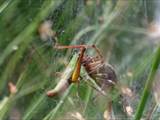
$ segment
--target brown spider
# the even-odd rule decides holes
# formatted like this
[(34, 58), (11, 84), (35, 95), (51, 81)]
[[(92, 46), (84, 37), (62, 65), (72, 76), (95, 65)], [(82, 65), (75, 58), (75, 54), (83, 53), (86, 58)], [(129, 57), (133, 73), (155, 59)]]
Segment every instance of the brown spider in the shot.
[[(71, 83), (78, 83), (79, 81), (81, 66), (85, 66), (84, 67), (89, 76), (99, 85), (102, 90), (106, 88), (107, 87), (111, 87), (116, 84), (117, 80), (116, 74), (115, 71), (111, 65), (105, 63), (103, 59), (103, 57), (100, 52), (98, 48), (94, 45), (82, 45), (64, 46), (58, 46), (60, 45), (54, 47), (58, 49), (73, 48), (78, 48), (80, 49), (80, 53), (76, 62), (76, 64), (72, 74), (71, 73), (71, 77), (67, 80), (60, 82), (59, 82), (55, 88), (55, 89), (48, 91), (47, 94), (50, 97), (52, 97), (59, 93), (59, 92), (64, 91), (66, 90)], [(84, 54), (87, 48), (94, 48), (98, 55), (94, 57), (89, 56)]]

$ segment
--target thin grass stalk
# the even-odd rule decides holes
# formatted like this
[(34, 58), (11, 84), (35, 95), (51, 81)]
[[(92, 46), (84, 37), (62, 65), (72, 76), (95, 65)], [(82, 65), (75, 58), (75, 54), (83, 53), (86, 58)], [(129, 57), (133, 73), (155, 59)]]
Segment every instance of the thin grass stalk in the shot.
[(152, 85), (154, 78), (155, 75), (158, 69), (159, 64), (160, 60), (160, 46), (159, 46), (155, 54), (155, 56), (153, 60), (151, 71), (148, 77), (147, 81), (145, 85), (145, 87), (143, 91), (142, 97), (139, 104), (137, 109), (136, 112), (135, 116), (135, 120), (140, 120), (140, 119), (142, 116), (145, 106), (147, 102), (147, 100), (150, 94)]

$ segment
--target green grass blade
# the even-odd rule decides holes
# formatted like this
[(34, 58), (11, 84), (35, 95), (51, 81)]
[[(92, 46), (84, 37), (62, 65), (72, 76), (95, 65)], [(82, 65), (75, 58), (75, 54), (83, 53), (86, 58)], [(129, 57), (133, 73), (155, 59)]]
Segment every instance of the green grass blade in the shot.
[(136, 112), (135, 116), (135, 120), (139, 120), (142, 116), (144, 110), (148, 97), (149, 96), (152, 85), (154, 78), (155, 75), (159, 65), (160, 59), (160, 48), (159, 46), (155, 54), (155, 58), (154, 58), (151, 71), (148, 77), (148, 79), (145, 85), (145, 87), (143, 91), (142, 97), (139, 104), (137, 109)]

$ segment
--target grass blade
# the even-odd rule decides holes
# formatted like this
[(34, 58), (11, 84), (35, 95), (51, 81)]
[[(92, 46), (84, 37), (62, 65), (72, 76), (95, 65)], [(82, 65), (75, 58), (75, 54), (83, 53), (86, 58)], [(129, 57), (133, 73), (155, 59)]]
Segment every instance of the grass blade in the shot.
[(148, 79), (145, 85), (145, 87), (143, 91), (142, 97), (138, 106), (135, 116), (135, 120), (139, 120), (141, 117), (143, 113), (147, 100), (150, 93), (151, 87), (153, 86), (151, 86), (153, 82), (154, 78), (155, 75), (159, 65), (160, 59), (160, 48), (159, 46), (155, 54), (155, 58), (154, 58), (151, 71), (148, 77)]

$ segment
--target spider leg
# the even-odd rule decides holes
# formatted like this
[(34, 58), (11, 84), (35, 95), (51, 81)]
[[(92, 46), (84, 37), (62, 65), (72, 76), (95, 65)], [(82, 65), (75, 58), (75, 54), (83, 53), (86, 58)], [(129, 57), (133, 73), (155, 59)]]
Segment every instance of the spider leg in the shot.
[(74, 49), (75, 48), (94, 48), (97, 53), (99, 58), (103, 59), (103, 56), (98, 48), (94, 45), (71, 45), (67, 46), (61, 45), (55, 45), (54, 48), (61, 49), (70, 48)]
[(94, 45), (91, 46), (95, 49), (95, 50), (97, 53), (99, 58), (103, 59), (103, 56), (98, 48)]
[(55, 45), (54, 48), (59, 49), (64, 49), (69, 48), (69, 49), (82, 48), (93, 48), (93, 46), (91, 45), (67, 45), (69, 46), (65, 45)]
[(98, 85), (94, 85), (97, 83), (93, 83), (88, 79), (89, 80), (84, 80), (85, 83), (94, 89), (101, 94), (101, 95), (106, 96), (105, 90), (104, 92)]

